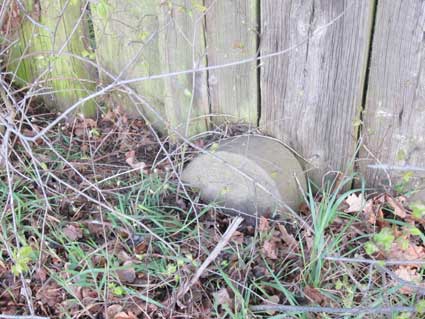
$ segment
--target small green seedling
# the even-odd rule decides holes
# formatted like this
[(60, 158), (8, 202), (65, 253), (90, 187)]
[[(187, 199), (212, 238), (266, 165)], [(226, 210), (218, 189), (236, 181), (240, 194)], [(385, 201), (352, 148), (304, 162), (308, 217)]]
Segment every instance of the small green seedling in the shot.
[(423, 217), (425, 217), (425, 206), (423, 203), (419, 202), (416, 202), (411, 205), (412, 212), (412, 216), (415, 218), (420, 219)]
[(14, 254), (15, 265), (12, 266), (11, 270), (14, 275), (17, 276), (26, 272), (29, 271), (29, 264), (32, 259), (32, 257), (34, 252), (31, 246), (24, 246), (15, 251)]
[(371, 255), (376, 252), (380, 250), (379, 248), (381, 248), (385, 251), (389, 251), (390, 250), (395, 239), (395, 235), (394, 237), (392, 230), (390, 228), (386, 227), (387, 228), (384, 228), (378, 233), (373, 236), (373, 240), (365, 243), (364, 247), (367, 254)]
[(125, 296), (126, 294), (126, 290), (123, 286), (119, 286), (114, 283), (109, 283), (109, 287), (113, 295), (118, 296), (116, 297)]

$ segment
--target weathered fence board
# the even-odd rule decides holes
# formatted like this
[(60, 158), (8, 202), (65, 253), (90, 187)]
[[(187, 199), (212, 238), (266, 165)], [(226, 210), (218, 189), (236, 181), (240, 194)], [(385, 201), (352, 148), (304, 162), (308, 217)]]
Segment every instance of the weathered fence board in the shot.
[[(144, 77), (155, 74), (160, 74), (162, 69), (160, 63), (158, 34), (159, 30), (158, 11), (158, 3), (154, 1), (124, 0), (100, 0), (96, 3), (91, 4), (92, 14), (96, 40), (96, 53), (101, 81), (107, 83), (131, 78)], [(148, 80), (132, 84), (131, 87), (139, 93), (161, 116), (165, 117), (164, 102), (164, 80)], [(140, 104), (134, 104), (117, 86), (117, 91), (110, 95), (112, 103), (125, 108), (131, 115), (139, 116), (142, 111), (156, 127), (163, 129), (164, 125), (155, 114)], [(110, 73), (114, 77), (111, 79), (106, 73)]]
[(367, 1), (286, 1), (264, 0), (261, 4), (261, 54), (264, 55), (294, 47), (289, 52), (273, 58), (263, 60), (261, 70), (261, 117), (260, 126), (273, 135), (288, 143), (317, 168), (309, 174), (316, 182), (320, 182), (323, 174), (331, 170), (345, 170), (349, 161), (354, 158), (360, 109), (367, 62), (367, 57), (373, 10), (373, 1)]
[[(25, 2), (25, 12), (21, 12), (21, 27), (18, 33), (19, 41), (10, 51), (8, 70), (16, 74), (15, 80), (25, 86), (32, 86), (36, 81), (36, 86), (31, 89), (37, 90), (37, 95), (43, 96), (45, 103), (53, 109), (62, 111), (94, 91), (95, 85), (94, 75), (88, 64), (72, 56), (72, 54), (82, 57), (89, 54), (88, 39), (85, 33), (85, 23), (86, 13), (81, 0), (69, 1), (64, 0), (58, 1), (42, 0), (38, 1), (28, 0)], [(91, 99), (79, 109), (87, 116), (93, 116), (96, 112), (96, 103)]]
[[(162, 7), (160, 28), (164, 28), (160, 33), (160, 52), (164, 54), (162, 58), (163, 72), (173, 72), (193, 68), (205, 67), (206, 61), (204, 30), (204, 7), (191, 0), (179, 0)], [(186, 136), (191, 136), (207, 129), (209, 124), (209, 107), (207, 89), (207, 79), (206, 72), (196, 72), (198, 73), (180, 75), (166, 78), (165, 83), (166, 92), (165, 101), (165, 110), (167, 118), (173, 126)]]
[[(101, 67), (112, 73), (120, 79), (134, 78), (173, 72), (205, 66), (205, 54), (203, 32), (203, 20), (198, 18), (202, 13), (202, 8), (194, 8), (189, 0), (174, 1), (169, 3), (152, 0), (112, 0), (108, 1), (102, 0), (93, 5), (93, 18), (96, 35), (98, 61)], [(163, 123), (154, 113), (143, 107), (141, 108), (156, 127), (163, 128), (169, 125), (177, 129), (182, 133), (186, 133), (186, 126), (187, 120), (191, 122), (187, 133), (191, 134), (205, 130), (207, 120), (206, 116), (209, 112), (206, 84), (206, 75), (202, 73), (194, 73), (168, 77), (162, 79), (141, 81), (131, 85), (168, 123)], [(114, 100), (118, 103), (123, 102), (123, 96), (118, 97), (116, 93)], [(129, 109), (133, 114), (139, 115), (131, 104)], [(107, 80), (104, 74), (101, 78)]]
[[(399, 176), (405, 174), (410, 168), (418, 166), (425, 169), (425, 77), (424, 73), (425, 63), (425, 44), (424, 40), (425, 20), (425, 6), (422, 0), (403, 1), (378, 1), (370, 70), (364, 119), (364, 143), (367, 148), (361, 150), (361, 168), (371, 186), (379, 186), (388, 183), (388, 176), (395, 178), (393, 182), (397, 182)], [(405, 167), (403, 170), (390, 170), (386, 172), (382, 169), (370, 168), (369, 165), (378, 165), (380, 164)], [(413, 171), (417, 177), (419, 171)]]
[[(208, 57), (208, 65), (212, 66), (227, 63), (235, 62), (255, 56), (257, 51), (257, 16), (258, 12), (257, 1), (235, 0), (206, 0), (207, 9), (206, 16), (206, 34)], [(257, 63), (255, 62), (209, 71), (208, 82), (212, 114), (224, 114), (228, 117), (214, 117), (215, 124), (226, 121), (236, 122), (240, 120), (256, 125), (258, 116), (258, 94)]]

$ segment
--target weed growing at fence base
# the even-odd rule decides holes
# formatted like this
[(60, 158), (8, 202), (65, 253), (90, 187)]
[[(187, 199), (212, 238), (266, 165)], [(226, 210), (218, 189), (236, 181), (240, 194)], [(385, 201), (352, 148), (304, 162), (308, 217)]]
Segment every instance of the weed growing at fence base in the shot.
[[(345, 185), (351, 184), (353, 177), (346, 177), (338, 184), (323, 186), (318, 193), (311, 186), (306, 196), (306, 204), (298, 211), (308, 226), (289, 220), (285, 222), (262, 218), (256, 229), (245, 224), (235, 232), (230, 241), (183, 298), (176, 297), (178, 290), (189, 281), (220, 240), (231, 219), (220, 213), (219, 207), (205, 205), (197, 200), (197, 195), (182, 188), (175, 173), (181, 168), (182, 148), (158, 142), (142, 121), (130, 121), (122, 114), (110, 112), (97, 122), (90, 120), (78, 120), (58, 126), (29, 150), (17, 139), (9, 157), (11, 170), (2, 173), (0, 183), (0, 200), (3, 208), (1, 218), (0, 313), (17, 315), (29, 314), (32, 308), (36, 315), (53, 317), (164, 318), (182, 318), (188, 316), (195, 318), (311, 318), (309, 306), (329, 307), (333, 309), (385, 309), (398, 306), (393, 318), (403, 318), (416, 309), (425, 288), (422, 283), (423, 265), (413, 262), (424, 257), (423, 220), (419, 204), (414, 205), (412, 213), (402, 196), (396, 197), (385, 194), (366, 198), (364, 190), (343, 191)], [(197, 140), (196, 144), (202, 146), (224, 134), (221, 130)], [(34, 129), (46, 126), (49, 117), (33, 114)], [(410, 260), (412, 264), (369, 263), (374, 259)], [(271, 306), (278, 304), (294, 307), (284, 312)], [(358, 317), (373, 318), (365, 310)], [(332, 318), (332, 314), (321, 314), (322, 318)], [(239, 129), (230, 128), (229, 132), (240, 133)], [(190, 157), (193, 152), (189, 147), (185, 152)], [(32, 128), (24, 128), (29, 136)]]

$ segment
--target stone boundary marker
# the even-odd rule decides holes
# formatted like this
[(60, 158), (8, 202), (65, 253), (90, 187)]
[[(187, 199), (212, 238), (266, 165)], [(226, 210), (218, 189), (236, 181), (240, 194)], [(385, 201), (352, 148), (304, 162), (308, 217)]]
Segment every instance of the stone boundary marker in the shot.
[(277, 209), (284, 210), (286, 205), (295, 210), (303, 201), (300, 186), (304, 191), (306, 187), (306, 179), (301, 165), (293, 153), (277, 141), (263, 136), (245, 135), (224, 140), (217, 144), (213, 144), (209, 149), (210, 154), (203, 154), (198, 156), (185, 167), (182, 176), (182, 180), (189, 185), (200, 190), (201, 199), (208, 203), (213, 202), (224, 207), (226, 212), (232, 215), (255, 216), (261, 216), (273, 212)]

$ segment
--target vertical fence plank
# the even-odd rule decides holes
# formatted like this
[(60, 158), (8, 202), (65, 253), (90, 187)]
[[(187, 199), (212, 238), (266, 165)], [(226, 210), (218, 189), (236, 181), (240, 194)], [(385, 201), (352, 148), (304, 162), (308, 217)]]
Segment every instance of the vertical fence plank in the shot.
[[(16, 74), (15, 80), (22, 85), (32, 85), (34, 81), (38, 81), (36, 89), (39, 95), (44, 97), (44, 101), (49, 107), (63, 111), (76, 102), (93, 92), (95, 87), (95, 76), (92, 68), (81, 60), (72, 56), (73, 54), (82, 57), (90, 55), (85, 25), (86, 19), (83, 2), (79, 0), (72, 1), (60, 0), (42, 0), (38, 1), (28, 0), (25, 3), (25, 12), (21, 12), (21, 25), (17, 35), (19, 41), (10, 51), (7, 67), (8, 71)], [(96, 103), (91, 99), (79, 109), (87, 116), (94, 116), (96, 112)]]
[[(393, 180), (393, 185), (411, 169), (414, 173), (413, 185), (417, 187), (425, 185), (421, 179), (425, 175), (419, 170), (414, 170), (415, 166), (425, 170), (425, 159), (424, 155), (425, 147), (425, 77), (424, 73), (425, 57), (424, 31), (425, 27), (425, 6), (422, 0), (414, 0), (406, 2), (399, 0), (378, 2), (370, 72), (364, 118), (364, 140), (366, 148), (361, 150), (361, 169), (372, 186), (381, 186), (389, 183), (388, 177)], [(372, 168), (368, 165), (379, 165), (380, 163), (389, 166), (402, 166), (401, 170), (387, 170)]]
[[(109, 83), (113, 81), (147, 76), (161, 73), (162, 69), (160, 62), (158, 38), (159, 29), (158, 10), (158, 3), (150, 0), (100, 0), (91, 4), (92, 15), (96, 41), (96, 55), (100, 73), (100, 77), (103, 82)], [(131, 87), (147, 101), (161, 116), (165, 116), (164, 105), (164, 80), (148, 80), (132, 84)], [(133, 104), (129, 98), (122, 91), (118, 90), (110, 95), (111, 101), (114, 105), (123, 107), (131, 116), (140, 116), (140, 111), (145, 114), (154, 126), (163, 130), (164, 125), (155, 114), (140, 104)], [(113, 80), (105, 72), (111, 73)]]
[[(154, 0), (99, 0), (97, 4), (92, 4), (97, 46), (96, 53), (100, 67), (105, 69), (122, 79), (127, 79), (180, 71), (195, 68), (194, 63), (199, 67), (205, 66), (205, 54), (203, 32), (203, 20), (198, 17), (202, 15), (203, 7), (193, 7), (192, 2), (187, 0), (182, 0), (170, 2), (161, 2)], [(169, 125), (182, 133), (186, 132), (186, 122), (190, 120), (189, 135), (206, 129), (206, 116), (209, 111), (206, 86), (206, 74), (197, 73), (193, 82), (191, 73), (159, 79), (142, 81), (131, 85), (161, 116), (165, 123), (154, 114), (143, 107), (139, 110), (144, 112), (153, 124), (164, 131)], [(131, 105), (123, 95), (114, 94), (113, 99), (116, 103)], [(133, 107), (130, 112), (137, 116), (139, 111)], [(194, 118), (200, 118), (197, 122)], [(103, 79), (107, 80), (104, 74)]]
[(287, 142), (316, 168), (310, 172), (310, 177), (318, 183), (326, 172), (333, 170), (345, 170), (350, 161), (354, 158), (358, 126), (356, 121), (359, 117), (360, 112), (373, 10), (373, 1), (342, 1), (338, 0), (282, 1), (266, 0), (261, 2), (262, 34), (260, 54), (264, 55), (294, 47), (291, 51), (276, 58), (272, 58), (262, 61), (261, 76), (261, 126), (269, 133)]
[[(160, 34), (160, 51), (162, 55), (163, 72), (172, 72), (194, 68), (205, 67), (206, 61), (204, 30), (204, 15), (205, 7), (193, 0), (180, 0), (169, 2), (167, 6), (163, 6), (160, 14), (161, 22), (160, 26), (163, 30)], [(209, 124), (208, 114), (209, 110), (206, 72), (199, 72), (192, 74), (186, 74), (165, 78), (165, 88), (167, 93), (165, 97), (165, 112), (169, 122), (184, 135), (191, 136), (207, 129)]]
[[(206, 34), (208, 57), (208, 65), (212, 66), (239, 61), (256, 55), (257, 47), (257, 16), (258, 12), (257, 1), (233, 0), (206, 0), (207, 11), (206, 16)], [(234, 122), (241, 120), (256, 125), (258, 114), (258, 89), (257, 66), (256, 61), (242, 65), (209, 71), (208, 83), (210, 96), (211, 110), (212, 114), (224, 114), (229, 117), (214, 117), (214, 123), (220, 123), (227, 120)]]

